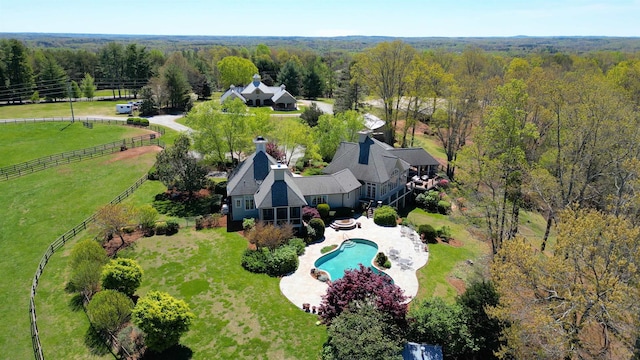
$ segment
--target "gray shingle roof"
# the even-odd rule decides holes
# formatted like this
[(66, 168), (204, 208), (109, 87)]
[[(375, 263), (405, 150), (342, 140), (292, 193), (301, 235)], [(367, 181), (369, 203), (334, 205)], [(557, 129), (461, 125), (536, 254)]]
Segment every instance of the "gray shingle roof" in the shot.
[(234, 87), (236, 88), (231, 88), (229, 89), (221, 96), (220, 101), (221, 103), (225, 101), (228, 97), (234, 98), (232, 97), (237, 97), (246, 103), (246, 98), (241, 95), (241, 93), (244, 88), (242, 87)]
[(410, 164), (389, 152), (390, 147), (386, 144), (371, 138), (366, 139), (368, 152), (365, 165), (360, 157), (360, 143), (348, 142), (342, 142), (339, 147), (331, 163), (324, 169), (324, 173), (330, 174), (345, 169), (350, 169), (353, 174), (358, 180), (363, 181), (377, 183), (383, 183), (389, 180), (393, 169), (397, 166), (403, 171), (408, 169)]
[(258, 165), (260, 168), (263, 157), (266, 158), (267, 163), (267, 172), (268, 170), (268, 166), (277, 164), (277, 161), (269, 155), (261, 151), (259, 152), (255, 152), (239, 165), (229, 176), (227, 187), (228, 196), (246, 195), (253, 194), (258, 190), (258, 185), (255, 178), (255, 159), (258, 154)]
[(305, 196), (318, 195), (343, 194), (354, 190), (362, 186), (358, 180), (349, 169), (345, 169), (336, 173), (327, 175), (322, 175), (302, 177), (295, 177), (293, 178), (295, 182)]
[(428, 166), (433, 165), (437, 166), (441, 164), (434, 158), (428, 152), (422, 148), (395, 148), (389, 151), (395, 155), (404, 160), (413, 166)]
[(268, 208), (280, 206), (287, 206), (291, 207), (302, 206), (308, 205), (302, 193), (296, 184), (293, 177), (289, 171), (285, 171), (284, 180), (276, 181), (274, 175), (275, 171), (272, 170), (260, 186), (259, 191), (256, 192), (254, 198), (256, 208)]

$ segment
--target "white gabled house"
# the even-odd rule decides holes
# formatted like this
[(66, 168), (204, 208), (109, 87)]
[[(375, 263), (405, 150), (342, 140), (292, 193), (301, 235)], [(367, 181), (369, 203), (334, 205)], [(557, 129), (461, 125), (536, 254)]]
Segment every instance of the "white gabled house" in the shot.
[(276, 86), (268, 86), (262, 83), (259, 75), (255, 74), (251, 83), (243, 87), (239, 86), (231, 85), (229, 89), (221, 96), (221, 103), (229, 99), (237, 98), (241, 100), (248, 106), (260, 107), (261, 106), (271, 106), (275, 110), (297, 110), (296, 99), (286, 90), (284, 85)]

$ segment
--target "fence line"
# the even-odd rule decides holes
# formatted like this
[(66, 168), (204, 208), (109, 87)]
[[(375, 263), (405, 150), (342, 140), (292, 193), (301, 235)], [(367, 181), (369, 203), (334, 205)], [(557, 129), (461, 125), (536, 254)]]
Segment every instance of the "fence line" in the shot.
[(148, 128), (161, 134), (164, 135), (165, 131), (162, 127), (156, 125), (142, 126), (137, 126), (132, 124), (128, 124), (126, 120), (110, 119), (90, 117), (73, 117), (75, 118), (67, 117), (53, 117), (49, 118), (31, 118), (9, 119), (0, 119), (0, 125), (5, 124), (28, 123), (53, 122), (69, 122), (74, 121), (80, 122), (95, 123), (111, 125), (123, 125), (136, 127), (141, 128)]
[[(31, 329), (31, 336), (34, 353), (36, 360), (44, 360), (44, 356), (38, 332), (35, 299), (39, 279), (52, 255), (59, 249), (81, 232), (87, 229), (88, 225), (95, 221), (97, 214), (96, 212), (78, 225), (66, 232), (51, 243), (43, 255), (33, 278), (30, 296), (30, 304), (29, 308)], [(129, 196), (147, 180), (149, 176), (145, 175), (127, 189), (111, 201), (110, 204), (118, 204)]]
[(164, 148), (164, 143), (159, 140), (155, 134), (149, 134), (127, 139), (125, 139), (88, 148), (60, 153), (47, 156), (25, 162), (0, 168), (0, 181), (4, 181), (53, 167), (111, 154), (128, 149), (130, 147), (136, 147), (153, 145), (157, 145)]

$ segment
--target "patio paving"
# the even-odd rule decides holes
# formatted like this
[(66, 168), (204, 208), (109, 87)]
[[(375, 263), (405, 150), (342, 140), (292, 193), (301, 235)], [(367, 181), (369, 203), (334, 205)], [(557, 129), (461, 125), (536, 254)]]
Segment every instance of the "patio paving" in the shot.
[[(324, 241), (307, 246), (305, 252), (299, 259), (300, 263), (296, 272), (282, 278), (280, 282), (281, 292), (295, 305), (302, 308), (302, 304), (307, 303), (313, 306), (320, 306), (321, 298), (326, 292), (328, 285), (313, 278), (310, 274), (316, 260), (321, 256), (321, 249), (326, 246), (334, 244), (339, 245), (345, 240), (359, 238), (374, 241), (378, 246), (378, 252), (383, 251), (388, 257), (393, 248), (398, 252), (394, 260), (390, 257), (392, 265), (390, 269), (385, 269), (384, 272), (391, 276), (396, 284), (403, 290), (405, 295), (409, 297), (409, 301), (416, 296), (418, 289), (418, 280), (415, 271), (427, 264), (429, 253), (424, 251), (424, 245), (417, 250), (411, 238), (417, 238), (418, 234), (406, 227), (382, 227), (377, 225), (365, 216), (361, 216), (355, 220), (362, 224), (361, 228), (336, 231), (330, 227), (326, 228)], [(407, 231), (403, 234), (402, 228)]]

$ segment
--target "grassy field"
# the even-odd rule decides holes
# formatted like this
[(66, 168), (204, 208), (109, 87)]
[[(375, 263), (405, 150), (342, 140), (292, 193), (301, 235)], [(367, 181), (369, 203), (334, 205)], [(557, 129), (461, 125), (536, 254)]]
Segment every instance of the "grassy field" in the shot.
[[(57, 102), (53, 103), (46, 103), (0, 106), (0, 119), (31, 118), (71, 117), (71, 110), (68, 102)], [(127, 103), (128, 99), (122, 99), (118, 100), (84, 101), (73, 102), (74, 115), (77, 117), (106, 116), (113, 117), (120, 117), (124, 120), (128, 115), (115, 114), (115, 104)]]
[(459, 247), (441, 243), (429, 245), (430, 254), (428, 264), (417, 272), (420, 286), (416, 299), (427, 299), (434, 296), (441, 297), (452, 302), (457, 294), (456, 290), (446, 279), (451, 278), (457, 278), (467, 281), (478, 269), (466, 264), (466, 260), (470, 259), (481, 264), (480, 259), (490, 251), (487, 243), (482, 242), (474, 238), (468, 230), (468, 226), (456, 222), (449, 216), (428, 213), (421, 209), (414, 209), (407, 217), (410, 222), (417, 225), (424, 224), (430, 224), (436, 229), (445, 225), (451, 228), (453, 238), (461, 242), (463, 246)]
[(124, 126), (95, 124), (92, 129), (85, 128), (81, 123), (57, 122), (51, 123), (5, 124), (0, 124), (0, 144), (10, 144), (10, 146), (0, 146), (0, 167), (19, 163), (45, 156), (68, 151), (81, 149), (122, 139), (129, 138), (149, 133), (150, 131), (138, 128)]
[[(4, 304), (0, 309), (0, 315), (3, 319), (3, 327), (0, 333), (0, 348), (14, 359), (26, 359), (32, 357), (28, 315), (29, 291), (31, 280), (41, 257), (48, 245), (60, 235), (80, 222), (127, 188), (148, 171), (155, 159), (155, 151), (139, 157), (115, 161), (122, 153), (46, 170), (9, 181), (0, 182), (0, 208), (4, 209), (0, 221), (0, 245), (7, 260), (0, 263), (0, 271), (3, 275), (0, 281), (0, 301)], [(55, 343), (86, 351), (77, 332), (78, 323), (56, 322), (54, 327), (40, 330), (45, 349)], [(42, 291), (35, 300), (39, 306), (49, 303), (46, 291)], [(49, 354), (57, 354), (56, 358), (79, 358), (77, 353), (66, 356), (64, 352), (55, 351)], [(47, 268), (44, 277), (57, 274)], [(45, 312), (39, 309), (39, 313), (46, 319)], [(65, 285), (59, 283), (58, 291)], [(55, 304), (64, 307), (69, 304)]]

